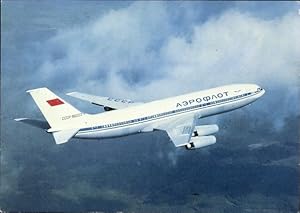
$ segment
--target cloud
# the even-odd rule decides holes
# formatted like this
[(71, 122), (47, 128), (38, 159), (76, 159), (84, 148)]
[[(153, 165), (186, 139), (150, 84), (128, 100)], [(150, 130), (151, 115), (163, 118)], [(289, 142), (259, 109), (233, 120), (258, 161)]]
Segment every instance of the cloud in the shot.
[[(1, 180), (5, 186), (1, 188), (2, 199), (16, 200), (16, 189), (27, 192), (32, 188), (20, 188), (25, 182), (34, 180), (30, 168), (37, 166), (33, 161), (42, 163), (40, 174), (44, 174), (43, 180), (57, 188), (56, 178), (49, 178), (49, 174), (61, 174), (58, 164), (53, 163), (58, 172), (49, 172), (47, 165), (62, 156), (68, 156), (63, 166), (76, 165), (78, 171), (78, 162), (71, 156), (79, 156), (82, 151), (103, 150), (103, 147), (93, 149), (93, 145), (75, 146), (66, 147), (72, 155), (65, 155), (65, 149), (55, 147), (51, 137), (47, 137), (37, 130), (22, 131), (17, 134), (15, 130), (19, 128), (11, 119), (15, 117), (36, 117), (41, 115), (29, 96), (24, 94), (24, 90), (40, 86), (47, 86), (59, 94), (75, 90), (101, 95), (107, 95), (146, 101), (231, 83), (257, 83), (267, 89), (264, 98), (250, 107), (225, 115), (213, 119), (223, 127), (219, 134), (217, 146), (231, 148), (227, 146), (230, 141), (238, 145), (242, 137), (246, 144), (270, 140), (278, 136), (272, 128), (275, 124), (279, 123), (277, 133), (285, 129), (284, 117), (295, 118), (294, 113), (299, 113), (299, 88), (298, 84), (299, 76), (299, 17), (296, 13), (280, 9), (280, 17), (276, 11), (256, 4), (249, 9), (249, 4), (238, 3), (229, 10), (227, 2), (217, 9), (215, 3), (203, 3), (175, 2), (171, 4), (159, 2), (135, 2), (126, 7), (101, 11), (96, 19), (93, 13), (89, 22), (85, 22), (88, 18), (78, 19), (77, 8), (71, 15), (69, 10), (62, 9), (42, 10), (32, 16), (28, 16), (29, 10), (20, 9), (25, 13), (15, 12), (11, 19), (17, 23), (10, 34), (3, 33), (6, 46), (3, 77), (3, 126), (4, 130), (1, 138), (5, 143), (4, 166), (5, 172)], [(132, 144), (128, 143), (126, 158), (128, 165), (135, 165), (137, 158), (146, 159), (137, 154), (136, 147), (140, 147), (151, 164), (158, 158), (161, 165), (166, 165), (161, 171), (173, 172), (170, 168), (179, 168), (182, 162), (192, 162), (196, 155), (202, 159), (207, 150), (201, 150), (191, 153), (185, 150), (175, 149), (171, 142), (167, 142), (167, 137), (155, 133), (157, 137), (156, 146), (141, 147), (133, 142), (137, 140), (145, 140), (145, 138), (129, 138)], [(77, 202), (82, 198), (93, 199), (92, 191), (93, 185), (86, 184), (92, 176), (86, 175), (88, 181), (73, 185), (69, 184), (61, 190), (52, 190), (54, 196)], [(98, 162), (100, 156), (104, 159), (109, 159), (110, 151), (101, 155), (97, 152), (93, 161), (87, 160), (87, 174), (94, 175), (93, 164), (101, 174), (104, 181), (106, 177), (112, 182), (109, 176), (120, 170), (118, 158), (114, 167), (108, 164), (108, 160), (101, 161), (106, 167), (99, 167)], [(122, 200), (123, 196), (115, 197), (115, 192), (102, 189), (95, 194), (100, 197), (110, 193), (109, 199)], [(143, 171), (152, 171), (146, 160), (138, 167)], [(294, 141), (289, 135), (283, 134), (279, 142)], [(114, 150), (121, 145), (113, 143), (106, 150)], [(44, 187), (43, 183), (33, 184), (39, 189)], [(32, 22), (39, 22), (38, 31)], [(24, 197), (19, 197), (25, 203), (29, 203)], [(248, 133), (247, 126), (252, 131), (255, 126), (255, 131)], [(28, 158), (28, 153), (37, 153), (29, 156), (37, 158)], [(129, 176), (124, 179), (126, 183), (130, 181)], [(41, 178), (34, 173), (35, 180)], [(260, 7), (259, 16), (255, 11)], [(52, 199), (56, 206), (58, 200)], [(294, 130), (293, 122), (289, 127)], [(69, 203), (63, 203), (70, 209)], [(208, 120), (201, 120), (201, 125)], [(94, 203), (101, 203), (98, 198)], [(269, 11), (271, 15), (264, 16)], [(286, 130), (289, 134), (295, 132)], [(85, 3), (77, 7), (84, 7)], [(167, 147), (163, 142), (169, 143)], [(34, 47), (33, 41), (37, 40)], [(77, 192), (72, 187), (78, 188)]]
[(158, 2), (145, 4), (137, 2), (127, 8), (109, 11), (98, 19), (84, 26), (59, 31), (56, 36), (50, 39), (46, 44), (43, 62), (38, 72), (40, 79), (50, 85), (61, 84), (64, 90), (78, 90), (97, 94), (138, 99), (154, 99), (230, 83), (258, 83), (265, 87), (280, 86), (296, 86), (299, 69), (299, 61), (300, 49), (296, 39), (300, 37), (300, 24), (297, 16), (290, 14), (271, 20), (266, 20), (242, 13), (236, 10), (227, 10), (219, 15), (212, 17), (203, 23), (193, 26), (190, 35), (175, 35), (178, 26), (173, 25), (170, 9), (167, 9), (166, 5)]
[(169, 17), (166, 17), (166, 10), (158, 3), (148, 4), (144, 6), (139, 3), (132, 5), (125, 9), (117, 10), (112, 10), (97, 20), (81, 28), (75, 28), (61, 31), (46, 43), (46, 50), (50, 52), (45, 54), (46, 59), (40, 68), (39, 74), (45, 82), (58, 81), (63, 81), (67, 88), (75, 85), (85, 89), (92, 89), (83, 87), (86, 83), (92, 88), (96, 87), (102, 90), (107, 87), (104, 92), (113, 90), (110, 84), (119, 83), (113, 87), (122, 86), (122, 82), (117, 82), (120, 79), (128, 84), (144, 83), (148, 79), (154, 79), (158, 77), (159, 73), (152, 71), (155, 67), (159, 68), (159, 59), (156, 53), (156, 46), (164, 39), (168, 27), (165, 21)]
[[(241, 12), (240, 6), (224, 10), (199, 21), (200, 15), (188, 8), (196, 5), (178, 5), (184, 8), (183, 12), (178, 12), (178, 8), (159, 2), (146, 3), (142, 2), (135, 2), (128, 7), (116, 10), (111, 10), (94, 20), (84, 25), (61, 30), (53, 37), (43, 44), (44, 51), (40, 59), (43, 63), (40, 67), (37, 74), (39, 83), (43, 82), (52, 89), (62, 92), (67, 92), (75, 90), (99, 95), (133, 99), (139, 101), (148, 101), (227, 84), (238, 83), (255, 83), (260, 85), (268, 91), (261, 102), (253, 105), (251, 113), (256, 112), (253, 116), (271, 118), (276, 127), (280, 128), (284, 123), (284, 118), (291, 114), (300, 113), (297, 108), (299, 92), (298, 80), (299, 82), (300, 51), (298, 39), (300, 35), (300, 25), (297, 14), (290, 12), (276, 16), (269, 15), (267, 19), (252, 12)], [(270, 106), (279, 114), (270, 114)], [(218, 122), (213, 117), (210, 122)], [(178, 20), (178, 26), (174, 21)]]

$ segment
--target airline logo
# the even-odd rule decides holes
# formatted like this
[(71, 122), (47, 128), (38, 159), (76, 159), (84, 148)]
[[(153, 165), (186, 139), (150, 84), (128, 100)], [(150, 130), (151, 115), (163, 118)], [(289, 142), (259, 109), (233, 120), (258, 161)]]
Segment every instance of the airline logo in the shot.
[(47, 103), (51, 106), (55, 106), (59, 105), (64, 104), (64, 102), (57, 98), (55, 99), (47, 100)]
[(180, 107), (190, 105), (194, 103), (201, 103), (203, 101), (208, 102), (210, 100), (215, 100), (225, 97), (229, 96), (228, 95), (228, 91), (220, 93), (207, 96), (203, 97), (199, 98), (201, 97), (194, 99), (186, 100), (176, 104), (176, 107)]

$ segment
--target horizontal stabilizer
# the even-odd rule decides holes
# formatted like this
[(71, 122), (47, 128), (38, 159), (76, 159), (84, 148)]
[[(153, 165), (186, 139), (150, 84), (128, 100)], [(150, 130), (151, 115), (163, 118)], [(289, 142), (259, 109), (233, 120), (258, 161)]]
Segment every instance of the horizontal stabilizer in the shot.
[(56, 144), (60, 144), (68, 142), (79, 130), (80, 129), (68, 129), (70, 130), (66, 130), (58, 131), (53, 133), (53, 136), (55, 140)]
[(47, 121), (38, 120), (36, 119), (22, 118), (18, 118), (13, 120), (15, 120), (15, 121), (24, 123), (38, 128), (44, 129), (46, 130), (50, 128), (50, 126)]

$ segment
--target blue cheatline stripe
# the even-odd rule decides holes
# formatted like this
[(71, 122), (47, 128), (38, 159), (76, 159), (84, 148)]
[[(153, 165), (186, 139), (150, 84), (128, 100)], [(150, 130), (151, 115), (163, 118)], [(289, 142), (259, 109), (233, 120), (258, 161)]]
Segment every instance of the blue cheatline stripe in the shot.
[[(138, 121), (133, 123), (129, 121), (124, 121), (129, 123), (121, 125), (109, 127), (93, 128), (94, 127), (84, 128), (80, 129), (78, 133), (85, 133), (94, 132), (97, 130), (101, 129), (101, 131), (104, 130), (115, 129), (127, 126), (131, 126), (131, 125), (144, 123), (150, 121), (158, 120), (162, 118), (165, 118), (189, 112), (195, 111), (206, 108), (214, 106), (216, 106), (229, 103), (234, 102), (238, 100), (242, 100), (253, 96), (257, 94), (257, 93), (252, 94), (254, 95), (248, 96), (243, 96), (244, 94), (238, 99), (235, 97), (240, 97), (240, 96), (235, 96), (231, 98), (232, 100), (206, 106), (204, 106), (202, 107), (203, 104), (196, 105), (191, 107), (192, 106), (185, 108), (181, 108), (179, 112), (172, 112), (177, 110), (175, 110), (163, 113), (164, 114), (172, 113), (172, 114), (161, 116), (155, 115), (153, 115), (158, 117), (154, 118), (153, 118), (142, 121)], [(211, 103), (213, 102), (208, 102), (204, 104)], [(212, 101), (215, 102), (217, 101)], [(138, 119), (133, 119), (136, 120)]]

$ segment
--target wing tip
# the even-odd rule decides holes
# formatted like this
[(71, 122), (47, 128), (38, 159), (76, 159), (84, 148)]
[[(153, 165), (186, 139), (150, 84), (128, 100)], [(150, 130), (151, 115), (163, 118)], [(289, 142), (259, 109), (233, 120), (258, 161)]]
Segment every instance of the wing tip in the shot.
[(76, 92), (68, 92), (70, 93), (66, 93), (66, 95), (71, 96), (74, 94), (78, 93)]
[(14, 118), (16, 119), (12, 119), (18, 122), (21, 121), (28, 119), (29, 118)]

